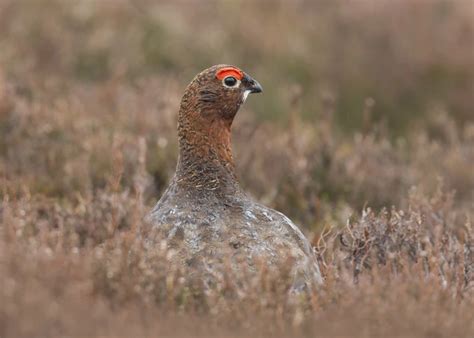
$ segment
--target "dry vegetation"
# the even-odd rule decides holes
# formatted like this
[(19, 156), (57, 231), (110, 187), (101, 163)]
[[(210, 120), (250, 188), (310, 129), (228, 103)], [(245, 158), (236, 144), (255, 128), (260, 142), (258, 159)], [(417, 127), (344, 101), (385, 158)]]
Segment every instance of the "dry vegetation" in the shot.
[[(474, 66), (474, 12), (471, 1), (376, 0), (352, 1), (281, 2), (269, 8), (267, 2), (206, 2), (191, 10), (188, 3), (140, 1), (27, 1), (1, 0), (0, 9), (0, 337), (199, 336), (207, 337), (348, 336), (474, 336), (474, 277), (474, 125), (473, 114)], [(251, 98), (236, 120), (234, 139), (239, 173), (244, 186), (260, 200), (288, 214), (302, 226), (315, 245), (326, 280), (324, 287), (303, 295), (289, 294), (288, 263), (283, 259), (277, 272), (262, 265), (258, 276), (227, 271), (215, 276), (218, 284), (206, 290), (194, 272), (170, 264), (173, 253), (164, 243), (146, 256), (141, 238), (146, 235), (142, 219), (166, 186), (176, 162), (176, 114), (182, 90), (194, 73), (212, 64), (223, 62), (240, 65), (264, 84), (265, 94)]]

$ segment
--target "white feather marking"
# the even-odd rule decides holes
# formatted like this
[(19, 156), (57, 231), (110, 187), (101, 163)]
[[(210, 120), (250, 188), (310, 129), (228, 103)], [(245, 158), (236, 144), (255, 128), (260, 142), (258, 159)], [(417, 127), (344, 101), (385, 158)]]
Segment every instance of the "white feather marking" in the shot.
[(251, 90), (245, 90), (243, 94), (243, 97), (242, 102), (245, 102), (248, 96), (251, 92)]

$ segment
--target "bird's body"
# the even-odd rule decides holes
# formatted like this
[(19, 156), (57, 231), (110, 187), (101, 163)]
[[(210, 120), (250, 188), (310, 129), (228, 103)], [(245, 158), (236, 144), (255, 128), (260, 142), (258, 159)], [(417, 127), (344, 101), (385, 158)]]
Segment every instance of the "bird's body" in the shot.
[(230, 129), (234, 116), (250, 92), (261, 92), (261, 87), (255, 80), (235, 67), (220, 65), (210, 68), (199, 74), (187, 88), (182, 100), (178, 121), (178, 132), (180, 151), (176, 172), (168, 188), (150, 214), (149, 218), (155, 231), (166, 239), (169, 245), (178, 249), (178, 258), (185, 264), (200, 266), (209, 266), (205, 262), (237, 257), (246, 259), (250, 269), (254, 268), (255, 259), (261, 258), (272, 265), (284, 256), (293, 258), (295, 283), (322, 282), (321, 274), (310, 244), (298, 228), (285, 216), (279, 212), (261, 205), (248, 196), (241, 188), (235, 176), (231, 145), (231, 133)]

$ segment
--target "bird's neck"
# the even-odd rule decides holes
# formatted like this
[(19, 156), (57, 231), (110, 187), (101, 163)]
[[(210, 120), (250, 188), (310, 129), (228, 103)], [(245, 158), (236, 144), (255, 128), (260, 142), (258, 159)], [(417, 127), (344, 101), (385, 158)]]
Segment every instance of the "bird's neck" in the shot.
[(238, 184), (236, 180), (234, 163), (231, 146), (231, 122), (226, 121), (219, 119), (211, 120), (198, 117), (194, 115), (192, 120), (188, 115), (181, 114), (178, 122), (179, 156), (176, 177), (178, 184), (184, 186), (188, 189), (195, 189), (207, 191), (223, 192), (227, 194), (233, 194), (238, 188)]

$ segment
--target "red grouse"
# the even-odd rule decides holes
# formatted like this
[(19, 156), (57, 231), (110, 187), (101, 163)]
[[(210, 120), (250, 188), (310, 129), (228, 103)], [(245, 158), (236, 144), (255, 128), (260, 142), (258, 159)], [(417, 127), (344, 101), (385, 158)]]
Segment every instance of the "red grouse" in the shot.
[(231, 126), (235, 115), (250, 93), (260, 93), (263, 89), (258, 82), (237, 67), (225, 65), (217, 65), (205, 70), (196, 76), (188, 86), (181, 101), (178, 120), (179, 158), (175, 174), (169, 186), (148, 217), (153, 229), (158, 231), (172, 245), (178, 248), (178, 256), (184, 263), (208, 269), (216, 264), (208, 262), (227, 258), (244, 257), (250, 269), (255, 269), (254, 261), (258, 257), (271, 264), (285, 256), (293, 257), (294, 287), (322, 282), (320, 271), (311, 246), (300, 230), (283, 214), (260, 204), (251, 199), (242, 189), (237, 181), (231, 147)]

